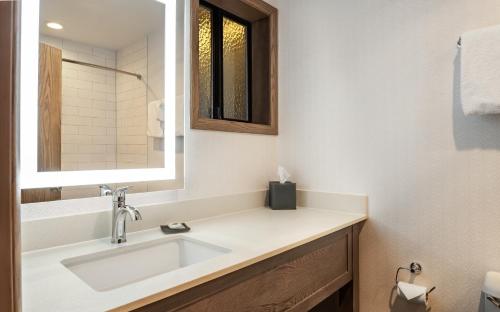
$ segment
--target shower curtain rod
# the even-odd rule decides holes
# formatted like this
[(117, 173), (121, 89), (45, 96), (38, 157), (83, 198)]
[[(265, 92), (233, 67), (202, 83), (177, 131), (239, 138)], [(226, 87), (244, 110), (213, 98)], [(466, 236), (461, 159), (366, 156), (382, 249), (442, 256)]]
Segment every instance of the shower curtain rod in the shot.
[(142, 75), (135, 73), (130, 72), (109, 67), (93, 64), (74, 60), (65, 58), (63, 58), (62, 61), (65, 62), (81, 65), (99, 69), (117, 72), (120, 73), (133, 76), (137, 78), (138, 80), (142, 80)]

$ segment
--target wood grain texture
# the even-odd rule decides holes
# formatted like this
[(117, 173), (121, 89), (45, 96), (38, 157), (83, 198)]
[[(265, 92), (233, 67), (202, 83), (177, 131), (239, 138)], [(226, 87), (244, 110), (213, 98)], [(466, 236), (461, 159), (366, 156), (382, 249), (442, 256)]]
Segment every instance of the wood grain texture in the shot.
[(269, 31), (270, 39), (270, 82), (269, 80), (270, 88), (270, 102), (271, 100), (270, 109), (271, 127), (274, 133), (278, 135), (278, 13), (277, 9), (271, 7), (266, 3), (260, 3), (254, 3), (260, 5), (269, 12), (271, 12), (269, 16), (270, 22), (269, 20), (270, 27)]
[(267, 311), (306, 311), (334, 293), (352, 279), (351, 267), (351, 244), (352, 228), (349, 227), (278, 255), (172, 296), (138, 309), (137, 311), (157, 312), (162, 311)]
[(260, 124), (270, 124), (270, 69), (270, 44), (268, 36), (270, 26), (269, 19), (265, 18), (253, 23), (251, 29), (252, 33), (251, 37), (255, 39), (252, 42), (252, 95), (252, 122)]
[[(258, 11), (267, 19), (268, 29), (268, 33), (266, 37), (261, 36), (259, 40), (268, 40), (269, 49), (268, 58), (269, 67), (268, 71), (268, 88), (262, 88), (269, 93), (262, 95), (268, 98), (267, 103), (252, 104), (252, 106), (267, 105), (269, 113), (264, 115), (269, 122), (262, 124), (212, 119), (200, 116), (199, 101), (199, 40), (198, 35), (199, 31), (198, 18), (199, 0), (191, 0), (191, 32), (192, 34), (191, 47), (191, 128), (193, 129), (248, 133), (272, 135), (278, 135), (278, 10), (264, 1), (260, 0), (221, 0), (217, 1), (213, 0), (210, 2), (217, 2), (221, 8), (226, 9), (234, 8), (237, 5), (232, 2), (239, 2), (247, 8)], [(253, 76), (252, 84), (260, 85)], [(257, 78), (262, 78), (262, 75), (256, 75)], [(253, 101), (255, 101), (255, 94), (253, 94)], [(252, 38), (252, 43), (254, 43), (255, 38)], [(252, 22), (257, 22), (263, 19), (260, 19)], [(262, 97), (256, 97), (257, 101)], [(267, 62), (260, 62), (264, 64)]]
[[(334, 259), (341, 258), (345, 257), (347, 264), (347, 269), (346, 274), (338, 275), (336, 279), (331, 279), (330, 281), (319, 288), (311, 295), (305, 300), (304, 300), (289, 310), (289, 312), (300, 311), (308, 311), (329, 297), (338, 290), (352, 280), (352, 271), (353, 267), (352, 258), (353, 253), (352, 236), (352, 227), (350, 227), (346, 235), (347, 245), (347, 250), (343, 253), (336, 252), (331, 261), (326, 260), (327, 265), (333, 265)], [(323, 273), (320, 269), (316, 272), (321, 272), (322, 275)]]
[(359, 306), (360, 298), (359, 282), (360, 278), (359, 274), (359, 236), (362, 229), (365, 223), (366, 222), (362, 222), (357, 224), (353, 225), (353, 271), (352, 269), (353, 275), (353, 312), (359, 312), (360, 308)]
[(339, 277), (346, 276), (348, 271), (347, 258), (347, 240), (343, 240), (335, 244), (322, 248), (304, 256), (277, 267), (269, 271), (221, 292), (215, 296), (207, 298), (181, 310), (187, 312), (205, 311), (220, 312), (245, 311), (285, 311), (290, 310), (307, 311), (309, 304), (302, 304), (318, 290), (334, 281)]
[(40, 189), (25, 189), (21, 190), (21, 203), (25, 204), (26, 203), (46, 202), (49, 201), (61, 200), (61, 188), (42, 188)]
[(352, 298), (353, 286), (353, 282), (351, 281), (332, 295), (327, 298), (311, 309), (310, 312), (352, 312), (353, 310)]
[(0, 311), (12, 312), (21, 310), (20, 265), (19, 213), (17, 179), (17, 121), (18, 107), (16, 99), (16, 66), (18, 11), (19, 7), (15, 1), (0, 1), (0, 143), (2, 147), (0, 151), (0, 248), (1, 255), (0, 260)]
[(45, 44), (40, 44), (39, 61), (39, 86), (38, 139), (38, 171), (61, 171), (61, 121), (62, 99), (62, 51), (58, 49)]
[(268, 14), (259, 9), (255, 9), (254, 6), (248, 4), (244, 1), (226, 0), (206, 0), (207, 2), (216, 6), (222, 8), (227, 11), (248, 21), (253, 23), (254, 22), (266, 18)]
[[(61, 171), (61, 125), (62, 103), (62, 51), (58, 49), (45, 44), (40, 44), (39, 55), (39, 82), (38, 125), (38, 171)], [(21, 195), (21, 203), (27, 203), (53, 201), (61, 199), (61, 190), (57, 188), (47, 188), (43, 189), (34, 189), (22, 190)]]
[[(277, 9), (270, 4), (265, 1), (259, 0), (238, 0), (245, 4), (259, 11), (268, 16), (272, 15), (276, 13), (277, 13)], [(229, 1), (233, 1), (231, 0), (226, 0)]]

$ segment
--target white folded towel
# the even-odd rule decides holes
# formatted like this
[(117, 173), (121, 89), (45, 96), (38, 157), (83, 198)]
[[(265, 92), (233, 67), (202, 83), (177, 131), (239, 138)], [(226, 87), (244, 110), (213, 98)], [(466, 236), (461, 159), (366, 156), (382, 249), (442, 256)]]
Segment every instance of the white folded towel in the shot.
[(496, 114), (500, 112), (500, 26), (494, 26), (464, 33), (461, 37), (461, 95), (463, 110), (466, 115)]
[(164, 105), (163, 100), (156, 100), (158, 101), (153, 101), (148, 104), (148, 125), (147, 136), (151, 137), (160, 138), (164, 137)]

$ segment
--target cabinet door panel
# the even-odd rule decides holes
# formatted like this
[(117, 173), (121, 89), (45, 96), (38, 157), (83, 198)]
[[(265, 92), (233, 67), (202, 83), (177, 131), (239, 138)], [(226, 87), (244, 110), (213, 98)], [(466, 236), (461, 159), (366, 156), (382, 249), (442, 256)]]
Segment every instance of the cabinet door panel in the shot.
[[(350, 232), (347, 232), (328, 245), (278, 266), (262, 274), (256, 276), (180, 310), (187, 312), (222, 312), (245, 311), (285, 311), (289, 310), (300, 311), (306, 311), (323, 299), (312, 300), (315, 295), (325, 289), (332, 288), (324, 293), (324, 298), (331, 294), (352, 278), (349, 262), (350, 258)], [(335, 287), (336, 281), (340, 281), (340, 286)]]

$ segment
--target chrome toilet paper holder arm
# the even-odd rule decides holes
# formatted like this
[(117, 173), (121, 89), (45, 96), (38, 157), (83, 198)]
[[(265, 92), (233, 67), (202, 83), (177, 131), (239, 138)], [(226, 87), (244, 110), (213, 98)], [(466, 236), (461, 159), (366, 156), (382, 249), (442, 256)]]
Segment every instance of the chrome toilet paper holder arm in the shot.
[[(398, 285), (399, 279), (398, 277), (399, 275), (400, 270), (406, 270), (412, 273), (413, 274), (419, 274), (421, 273), (423, 268), (422, 268), (421, 264), (420, 264), (416, 262), (412, 262), (409, 267), (399, 267), (397, 270), (395, 280), (396, 286)], [(489, 301), (494, 300), (496, 301), (495, 302), (491, 301), (500, 309), (500, 302), (494, 298), (490, 299), (488, 298)], [(428, 299), (429, 294), (437, 288), (434, 285), (431, 289), (426, 292), (426, 296)]]
[(409, 271), (413, 274), (420, 274), (422, 271), (422, 266), (418, 263), (416, 262), (412, 262), (409, 267), (399, 267), (397, 270), (395, 280), (396, 285), (398, 284), (399, 280), (398, 278), (400, 270), (405, 270)]
[(488, 296), (485, 298), (489, 301), (495, 306), (499, 309), (500, 309), (500, 301), (499, 299), (492, 296)]

